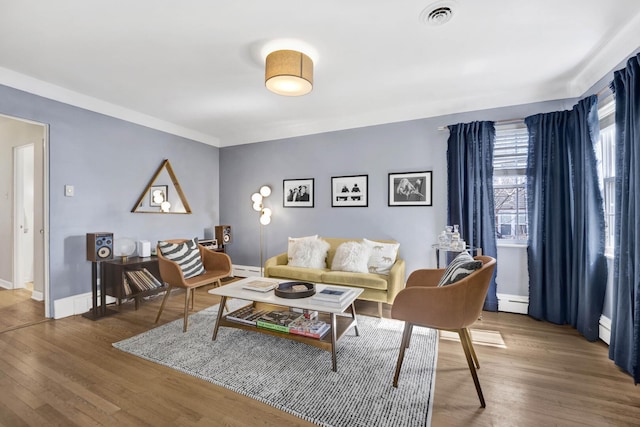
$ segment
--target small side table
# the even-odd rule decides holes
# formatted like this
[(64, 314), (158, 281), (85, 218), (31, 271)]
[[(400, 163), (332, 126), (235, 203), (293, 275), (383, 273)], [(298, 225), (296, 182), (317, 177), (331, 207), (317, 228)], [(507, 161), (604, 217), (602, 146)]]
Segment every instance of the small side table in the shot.
[(440, 253), (441, 251), (447, 254), (458, 254), (464, 251), (469, 251), (473, 256), (481, 255), (482, 255), (482, 248), (472, 248), (468, 247), (465, 249), (456, 250), (450, 249), (442, 249), (439, 244), (433, 244), (431, 248), (434, 248), (436, 252), (436, 268), (440, 268)]

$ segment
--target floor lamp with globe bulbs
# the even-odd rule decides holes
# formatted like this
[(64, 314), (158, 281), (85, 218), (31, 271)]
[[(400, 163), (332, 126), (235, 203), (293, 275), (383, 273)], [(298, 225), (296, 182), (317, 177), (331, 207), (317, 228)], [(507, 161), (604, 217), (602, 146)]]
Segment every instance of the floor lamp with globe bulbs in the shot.
[(252, 194), (251, 199), (253, 203), (253, 210), (260, 212), (260, 216), (259, 220), (260, 224), (260, 267), (261, 277), (265, 276), (264, 275), (263, 252), (263, 227), (271, 222), (271, 217), (272, 213), (271, 209), (264, 206), (264, 199), (271, 195), (271, 189), (268, 185), (263, 185), (258, 192)]

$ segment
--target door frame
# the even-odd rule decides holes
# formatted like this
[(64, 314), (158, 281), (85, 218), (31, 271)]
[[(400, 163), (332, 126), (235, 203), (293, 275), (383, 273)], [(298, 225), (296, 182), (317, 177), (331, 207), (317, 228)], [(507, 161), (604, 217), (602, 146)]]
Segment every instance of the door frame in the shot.
[[(38, 229), (38, 225), (35, 220), (36, 216), (34, 212), (34, 282), (41, 279), (43, 287), (44, 307), (45, 308), (44, 317), (48, 318), (52, 317), (52, 303), (50, 295), (50, 265), (49, 216), (49, 124), (38, 122), (18, 117), (0, 114), (0, 116), (10, 119), (38, 126), (42, 128), (42, 139), (41, 152), (38, 153), (38, 144), (35, 144), (34, 156), (36, 157), (40, 154), (42, 158), (42, 171), (34, 170), (34, 186), (35, 190), (34, 199), (34, 211), (38, 206), (41, 210), (40, 214), (42, 218), (42, 228)], [(15, 225), (16, 213), (15, 199), (16, 195), (14, 193), (12, 202), (13, 208), (12, 238), (13, 242), (12, 246), (14, 251), (13, 259), (13, 280), (15, 280), (16, 274), (15, 270), (16, 266), (15, 254), (17, 237), (16, 236), (17, 230)], [(41, 198), (37, 198), (38, 192), (37, 186), (41, 186)], [(36, 179), (40, 172), (41, 174), (41, 179)], [(16, 286), (14, 281), (13, 288)], [(38, 254), (42, 254), (41, 258)]]
[(42, 215), (43, 220), (42, 239), (41, 237), (42, 245), (43, 263), (42, 268), (45, 309), (45, 318), (52, 318), (52, 310), (53, 302), (50, 296), (50, 273), (49, 266), (50, 259), (49, 252), (50, 248), (49, 233), (49, 151), (49, 124), (36, 123), (43, 126), (42, 163)]

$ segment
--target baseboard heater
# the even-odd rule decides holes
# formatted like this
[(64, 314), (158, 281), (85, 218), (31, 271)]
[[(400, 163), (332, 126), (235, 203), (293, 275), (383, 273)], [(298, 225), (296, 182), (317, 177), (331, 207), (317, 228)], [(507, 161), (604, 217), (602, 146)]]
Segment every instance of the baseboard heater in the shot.
[(528, 314), (528, 309), (529, 300), (526, 296), (503, 294), (497, 294), (498, 300), (498, 311), (515, 313), (522, 314)]

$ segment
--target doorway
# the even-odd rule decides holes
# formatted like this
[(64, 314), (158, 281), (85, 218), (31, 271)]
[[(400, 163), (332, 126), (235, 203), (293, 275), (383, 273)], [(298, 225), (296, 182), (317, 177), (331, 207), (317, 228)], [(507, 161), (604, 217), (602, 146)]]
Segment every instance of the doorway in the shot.
[(14, 210), (14, 226), (13, 289), (26, 288), (32, 291), (34, 300), (43, 300), (43, 292), (37, 291), (34, 285), (34, 157), (34, 142), (25, 145), (15, 146), (13, 150), (14, 170), (13, 190)]
[[(0, 187), (3, 193), (2, 197), (6, 202), (0, 210), (0, 235), (5, 237), (1, 243), (3, 253), (11, 254), (0, 262), (0, 287), (4, 289), (1, 295), (5, 301), (22, 301), (28, 296), (25, 306), (29, 306), (29, 313), (34, 313), (33, 306), (36, 302), (40, 318), (50, 318), (50, 308), (48, 272), (48, 248), (46, 244), (48, 231), (48, 194), (47, 189), (48, 129), (46, 125), (17, 118), (0, 115), (0, 156), (4, 172), (0, 174)], [(34, 322), (39, 319), (29, 319)], [(14, 295), (9, 296), (8, 291)]]

